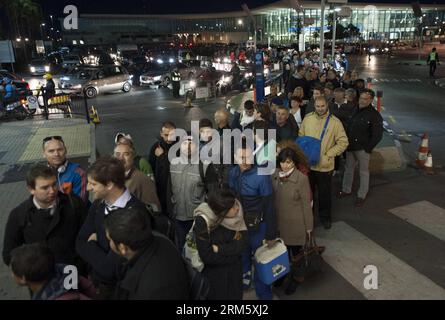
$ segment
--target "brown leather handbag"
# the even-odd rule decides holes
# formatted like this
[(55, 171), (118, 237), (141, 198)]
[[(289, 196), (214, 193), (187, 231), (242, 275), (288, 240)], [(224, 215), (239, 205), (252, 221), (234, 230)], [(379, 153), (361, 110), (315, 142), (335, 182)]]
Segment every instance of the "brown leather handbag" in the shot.
[(305, 244), (302, 250), (296, 255), (291, 258), (291, 262), (292, 274), (297, 281), (301, 281), (306, 278), (316, 275), (322, 272), (324, 267), (324, 263), (323, 259), (321, 255), (325, 250), (325, 246), (318, 246), (316, 243), (315, 237), (312, 232), (311, 234), (306, 234), (306, 239)]

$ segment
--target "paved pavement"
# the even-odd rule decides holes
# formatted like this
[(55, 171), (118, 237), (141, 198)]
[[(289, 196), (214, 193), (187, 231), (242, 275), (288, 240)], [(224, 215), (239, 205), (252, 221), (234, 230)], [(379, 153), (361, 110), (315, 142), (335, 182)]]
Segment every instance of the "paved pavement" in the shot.
[[(2, 206), (0, 213), (0, 238), (3, 243), (4, 230), (10, 211), (27, 198), (29, 194), (26, 188), (25, 180), (28, 169), (34, 164), (43, 160), (41, 147), (43, 138), (55, 135), (62, 135), (68, 150), (68, 157), (73, 161), (80, 163), (85, 169), (90, 161), (94, 161), (95, 151), (95, 127), (87, 124), (84, 119), (55, 119), (53, 120), (31, 120), (7, 122), (0, 123), (0, 167), (0, 202)], [(27, 290), (17, 287), (12, 281), (9, 270), (2, 262), (0, 266), (0, 300), (9, 299), (28, 299)]]

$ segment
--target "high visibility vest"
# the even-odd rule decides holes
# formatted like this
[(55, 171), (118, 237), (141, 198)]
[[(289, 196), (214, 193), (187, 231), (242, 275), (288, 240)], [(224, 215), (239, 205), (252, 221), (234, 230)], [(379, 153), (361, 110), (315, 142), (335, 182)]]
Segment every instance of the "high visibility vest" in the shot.
[(172, 74), (172, 81), (179, 81), (181, 80), (181, 76), (180, 73), (174, 72)]
[(430, 61), (436, 61), (436, 54), (438, 53), (434, 52), (431, 52), (430, 55)]

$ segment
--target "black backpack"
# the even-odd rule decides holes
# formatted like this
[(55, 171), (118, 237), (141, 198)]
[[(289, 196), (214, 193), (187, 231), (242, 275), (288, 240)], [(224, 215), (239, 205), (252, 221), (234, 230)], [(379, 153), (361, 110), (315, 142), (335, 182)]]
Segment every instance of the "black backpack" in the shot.
[[(192, 267), (192, 265), (181, 255), (187, 274), (189, 280), (190, 290), (190, 300), (207, 300), (208, 294), (210, 290), (210, 285), (206, 277), (205, 278), (202, 274)], [(176, 247), (174, 243), (168, 238), (163, 234), (157, 231), (153, 231), (153, 235), (169, 240), (170, 243)]]

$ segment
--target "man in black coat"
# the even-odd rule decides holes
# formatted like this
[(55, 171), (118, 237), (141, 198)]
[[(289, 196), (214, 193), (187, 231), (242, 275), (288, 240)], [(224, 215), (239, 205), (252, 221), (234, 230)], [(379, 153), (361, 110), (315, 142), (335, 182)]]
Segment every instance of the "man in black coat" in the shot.
[(184, 262), (179, 252), (173, 244), (167, 239), (153, 235), (150, 222), (147, 218), (145, 212), (136, 208), (117, 209), (105, 218), (105, 228), (110, 247), (114, 252), (127, 260), (117, 286), (114, 298), (120, 300), (187, 300), (190, 296), (189, 282)]
[(71, 195), (66, 195), (58, 191), (57, 178), (57, 173), (51, 168), (44, 165), (37, 165), (28, 172), (27, 179), (27, 185), (28, 189), (31, 194), (30, 198), (11, 211), (6, 225), (3, 248), (3, 260), (6, 265), (10, 264), (11, 256), (11, 252), (16, 248), (24, 244), (41, 243), (45, 244), (51, 249), (55, 256), (56, 263), (75, 265), (79, 267), (81, 264), (78, 256), (75, 250), (75, 243), (77, 234), (86, 216), (87, 210), (83, 202), (77, 196)]
[(290, 115), (290, 110), (284, 106), (280, 105), (282, 106), (278, 106), (277, 112), (274, 116), (274, 124), (276, 127), (277, 141), (278, 143), (284, 140), (290, 140), (294, 141), (298, 136), (299, 127), (294, 117)]
[(92, 268), (91, 274), (91, 278), (93, 282), (98, 289), (99, 298), (104, 300), (111, 299), (114, 294), (118, 272), (122, 264), (122, 259), (110, 249), (108, 240), (105, 233), (104, 224), (105, 217), (113, 211), (120, 208), (135, 207), (145, 209), (145, 205), (133, 196), (130, 193), (125, 187), (125, 170), (122, 162), (117, 159), (109, 157), (104, 157), (96, 161), (88, 171), (88, 190), (92, 192), (94, 202), (90, 208), (88, 216), (78, 235), (76, 243), (76, 249), (79, 254)]
[(289, 93), (293, 93), (295, 89), (295, 88), (300, 87), (304, 88), (305, 92), (305, 97), (308, 93), (307, 92), (307, 82), (305, 77), (305, 73), (306, 71), (304, 66), (302, 65), (298, 65), (295, 73), (290, 78), (287, 84), (285, 94), (286, 97), (289, 97)]
[(163, 123), (158, 141), (154, 143), (150, 150), (149, 157), (149, 162), (154, 173), (156, 188), (159, 200), (161, 204), (162, 211), (165, 215), (167, 212), (167, 190), (170, 168), (170, 163), (168, 159), (169, 148), (176, 142), (176, 137), (174, 140), (173, 138), (176, 127), (174, 123), (168, 121)]
[(369, 190), (369, 168), (370, 156), (373, 150), (381, 140), (383, 135), (383, 120), (380, 114), (372, 105), (375, 95), (374, 91), (369, 89), (364, 89), (360, 96), (359, 103), (359, 108), (352, 118), (348, 126), (347, 133), (349, 141), (349, 146), (347, 150), (345, 170), (342, 190), (338, 195), (340, 198), (351, 195), (354, 172), (356, 163), (358, 162), (360, 175), (360, 187), (357, 195), (356, 206), (359, 207), (363, 206)]

